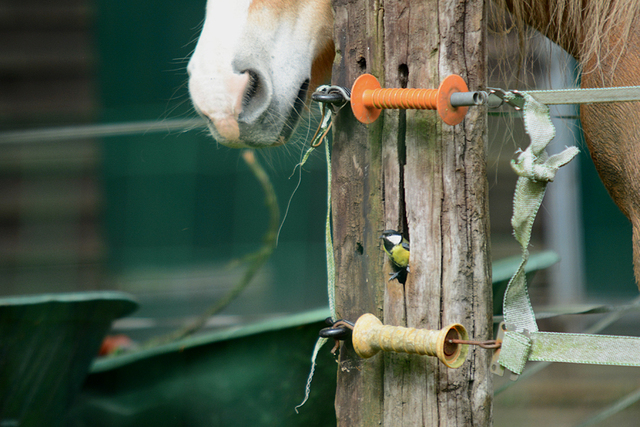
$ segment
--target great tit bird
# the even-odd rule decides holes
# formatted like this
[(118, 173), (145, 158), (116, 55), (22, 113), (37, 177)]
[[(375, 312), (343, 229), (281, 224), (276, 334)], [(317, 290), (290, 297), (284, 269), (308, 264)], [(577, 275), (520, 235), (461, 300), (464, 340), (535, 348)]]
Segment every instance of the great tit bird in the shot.
[(383, 241), (383, 246), (385, 251), (389, 256), (392, 262), (397, 269), (396, 271), (390, 274), (391, 276), (389, 280), (392, 280), (396, 278), (402, 273), (409, 272), (409, 266), (410, 250), (409, 241), (403, 237), (400, 233), (394, 230), (385, 230), (380, 237)]

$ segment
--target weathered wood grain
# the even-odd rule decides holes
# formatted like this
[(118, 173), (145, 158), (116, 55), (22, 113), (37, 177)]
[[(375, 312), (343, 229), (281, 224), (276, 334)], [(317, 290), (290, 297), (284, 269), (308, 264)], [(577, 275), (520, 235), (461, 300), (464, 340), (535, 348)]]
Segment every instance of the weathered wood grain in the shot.
[[(372, 312), (387, 324), (435, 329), (454, 322), (463, 323), (473, 337), (489, 338), (491, 334), (491, 300), (488, 231), (487, 181), (485, 171), (486, 111), (477, 107), (456, 127), (443, 124), (435, 111), (386, 111), (376, 123), (366, 126), (358, 123), (346, 109), (338, 115), (333, 148), (333, 213), (336, 260), (336, 296), (339, 315), (354, 322), (363, 313)], [(442, 79), (453, 72), (462, 76), (472, 90), (485, 86), (485, 23), (483, 2), (471, 0), (333, 1), (336, 15), (335, 40), (338, 51), (333, 83), (349, 87), (363, 71), (376, 75), (386, 87), (437, 87)], [(472, 350), (466, 363), (458, 370), (447, 369), (434, 358), (383, 353), (365, 361), (359, 358), (348, 344), (341, 348), (336, 407), (339, 426), (445, 426), (490, 426), (492, 391), (489, 370), (490, 351)], [(411, 241), (411, 271), (405, 284), (386, 280), (391, 269), (377, 238), (386, 228), (400, 229)]]
[[(336, 307), (340, 317), (354, 320), (367, 311), (381, 317), (383, 288), (376, 285), (382, 281), (383, 256), (380, 252), (376, 232), (382, 217), (380, 149), (381, 141), (381, 122), (367, 127), (357, 122), (346, 107), (336, 118), (332, 155), (332, 166), (335, 171), (332, 177), (333, 232), (336, 266)], [(381, 34), (375, 11), (380, 7), (378, 1), (347, 1), (338, 0), (335, 4), (335, 40), (337, 51), (333, 74), (333, 83), (350, 88), (356, 77), (364, 72), (382, 64), (381, 51), (378, 38)], [(351, 426), (377, 425), (382, 415), (383, 392), (382, 387), (383, 362), (381, 358), (362, 360), (354, 352), (350, 345), (343, 345), (340, 352), (336, 401), (336, 414), (340, 425)]]

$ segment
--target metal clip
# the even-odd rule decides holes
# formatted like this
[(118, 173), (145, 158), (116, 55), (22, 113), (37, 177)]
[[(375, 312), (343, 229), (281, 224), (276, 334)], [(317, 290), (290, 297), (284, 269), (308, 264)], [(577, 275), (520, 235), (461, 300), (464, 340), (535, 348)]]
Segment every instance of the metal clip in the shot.
[[(500, 356), (500, 348), (494, 354), (492, 359), (492, 363), (490, 368), (491, 372), (499, 376), (503, 376), (505, 369), (498, 361)], [(506, 324), (502, 321), (499, 325), (496, 341), (501, 344), (504, 338), (505, 332), (509, 331), (513, 331), (518, 330), (514, 324)], [(515, 381), (519, 378), (519, 374), (512, 372), (511, 371), (510, 380)], [(530, 334), (528, 330), (524, 329), (526, 330), (521, 331), (522, 334), (530, 338)]]
[(510, 91), (506, 91), (500, 88), (487, 88), (489, 95), (489, 104), (488, 102), (490, 108), (497, 108), (505, 104), (512, 106), (516, 111), (520, 111), (524, 108), (524, 104), (525, 100), (521, 92), (514, 90)]
[[(501, 349), (499, 347), (495, 352), (492, 358), (492, 362), (490, 368), (491, 372), (499, 376), (503, 376), (505, 369), (503, 366), (498, 363), (499, 358)], [(496, 339), (496, 342), (502, 343), (506, 330), (506, 326), (504, 322), (500, 322)]]

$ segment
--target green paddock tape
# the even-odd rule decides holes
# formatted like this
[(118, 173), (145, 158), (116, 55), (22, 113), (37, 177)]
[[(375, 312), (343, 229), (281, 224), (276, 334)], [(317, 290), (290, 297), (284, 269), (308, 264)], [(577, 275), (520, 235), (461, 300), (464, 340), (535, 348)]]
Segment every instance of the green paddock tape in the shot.
[(537, 332), (531, 334), (531, 351), (529, 355), (529, 361), (541, 361), (605, 365), (632, 366), (640, 366), (640, 339), (633, 337), (605, 335), (597, 335), (570, 333)]
[[(549, 108), (539, 102), (528, 93), (524, 93), (524, 115), (525, 129), (531, 140), (531, 144), (512, 161), (512, 167), (519, 177), (516, 185), (512, 222), (514, 234), (522, 249), (522, 263), (508, 284), (504, 297), (504, 320), (507, 328), (497, 362), (503, 367), (517, 374), (522, 374), (527, 360), (536, 361), (629, 366), (640, 366), (640, 337), (624, 337), (601, 335), (539, 332), (535, 315), (530, 302), (524, 269), (528, 259), (528, 249), (532, 225), (542, 201), (548, 183), (553, 181), (559, 168), (571, 161), (578, 151), (576, 147), (570, 147), (558, 154), (550, 156), (544, 150), (556, 133), (549, 115)], [(501, 369), (494, 369), (494, 372), (501, 373)]]
[[(331, 229), (331, 181), (332, 177), (329, 141), (325, 141), (325, 147), (327, 171), (327, 212), (325, 228), (325, 243), (326, 249), (327, 271), (328, 303), (333, 321), (337, 320), (336, 316), (335, 299), (335, 265)], [(305, 395), (302, 402), (294, 408), (297, 414), (299, 408), (303, 406), (309, 398), (313, 376), (315, 371), (317, 355), (322, 347), (328, 340), (327, 338), (318, 338), (311, 357), (311, 368), (305, 388)], [(312, 141), (312, 146), (309, 151), (316, 145), (322, 142), (322, 137), (329, 129), (331, 117), (331, 109), (325, 108), (324, 104), (320, 104), (323, 117), (320, 130), (317, 134), (317, 138)]]
[(629, 86), (627, 87), (591, 88), (583, 89), (538, 90), (529, 91), (525, 92), (534, 98), (539, 102), (548, 105), (575, 104), (606, 103), (619, 102), (640, 101), (640, 86)]
[(522, 333), (507, 331), (504, 337), (499, 361), (502, 366), (519, 375), (523, 372), (526, 362), (530, 361), (625, 366), (640, 366), (640, 338), (634, 337), (572, 333), (541, 332)]

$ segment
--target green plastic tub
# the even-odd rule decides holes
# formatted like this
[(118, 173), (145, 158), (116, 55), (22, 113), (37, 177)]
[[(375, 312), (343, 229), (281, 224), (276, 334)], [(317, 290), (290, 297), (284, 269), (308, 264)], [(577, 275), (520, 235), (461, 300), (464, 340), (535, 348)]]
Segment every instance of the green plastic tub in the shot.
[(54, 426), (64, 425), (64, 418), (82, 385), (91, 364), (98, 352), (102, 340), (114, 319), (130, 313), (137, 307), (137, 303), (127, 294), (116, 292), (91, 292), (87, 293), (51, 294), (5, 298), (0, 299), (0, 427)]

